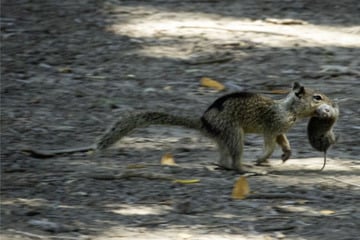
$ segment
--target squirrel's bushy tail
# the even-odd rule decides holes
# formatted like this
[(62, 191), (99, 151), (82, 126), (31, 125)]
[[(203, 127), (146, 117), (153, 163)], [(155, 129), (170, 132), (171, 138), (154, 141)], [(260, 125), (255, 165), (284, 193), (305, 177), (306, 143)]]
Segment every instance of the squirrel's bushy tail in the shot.
[(99, 140), (96, 146), (96, 149), (99, 150), (107, 148), (122, 138), (127, 135), (136, 128), (145, 127), (151, 125), (173, 125), (180, 126), (197, 130), (201, 130), (202, 126), (200, 118), (198, 119), (192, 119), (188, 117), (183, 117), (161, 112), (143, 112), (141, 113), (135, 113), (125, 116), (116, 122)]

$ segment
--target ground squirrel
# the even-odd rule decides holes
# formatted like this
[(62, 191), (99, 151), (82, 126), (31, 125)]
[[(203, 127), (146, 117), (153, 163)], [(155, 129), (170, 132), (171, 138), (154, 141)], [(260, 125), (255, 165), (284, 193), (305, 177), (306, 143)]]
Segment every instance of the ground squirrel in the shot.
[(278, 143), (281, 147), (283, 152), (281, 160), (285, 161), (291, 157), (291, 150), (289, 142), (285, 134), (294, 124), (298, 118), (314, 117), (318, 108), (324, 104), (332, 104), (331, 100), (323, 94), (309, 88), (304, 87), (298, 83), (294, 83), (293, 87), (289, 94), (284, 98), (280, 100), (275, 100), (269, 97), (254, 93), (244, 92), (238, 92), (229, 94), (219, 98), (206, 110), (201, 118), (197, 118), (183, 117), (161, 112), (148, 112), (135, 114), (131, 114), (118, 120), (99, 140), (95, 145), (87, 147), (75, 149), (68, 149), (56, 151), (28, 151), (35, 155), (41, 156), (49, 156), (57, 154), (91, 150), (101, 150), (108, 147), (129, 133), (136, 128), (157, 124), (164, 125), (176, 125), (198, 130), (205, 135), (215, 140), (219, 147), (220, 155), (219, 165), (227, 169), (234, 169), (241, 172), (245, 170), (242, 164), (242, 157), (244, 137), (244, 133), (256, 133), (264, 135), (264, 154), (258, 158), (257, 163), (262, 164), (266, 162), (273, 152)]
[(336, 144), (337, 138), (333, 131), (333, 127), (337, 120), (339, 116), (339, 109), (337, 104), (330, 105), (328, 104), (323, 104), (318, 108), (316, 112), (316, 116), (311, 117), (308, 123), (307, 129), (307, 133), (308, 137), (310, 143), (313, 148), (324, 153), (324, 162), (322, 167), (319, 171), (323, 170), (326, 164), (326, 157), (327, 151), (331, 145)]

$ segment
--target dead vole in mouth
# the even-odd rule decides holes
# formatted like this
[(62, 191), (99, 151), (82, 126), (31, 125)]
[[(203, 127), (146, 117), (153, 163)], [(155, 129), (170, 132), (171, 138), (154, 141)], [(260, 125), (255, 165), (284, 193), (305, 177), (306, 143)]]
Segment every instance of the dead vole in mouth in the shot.
[(322, 167), (320, 171), (324, 169), (326, 164), (326, 157), (327, 151), (330, 147), (336, 143), (337, 139), (333, 131), (334, 124), (335, 124), (339, 116), (339, 108), (337, 104), (333, 104), (332, 106), (327, 104), (322, 104), (317, 110), (317, 116), (311, 117), (308, 123), (307, 129), (307, 133), (308, 137), (310, 143), (313, 148), (324, 153), (324, 162)]

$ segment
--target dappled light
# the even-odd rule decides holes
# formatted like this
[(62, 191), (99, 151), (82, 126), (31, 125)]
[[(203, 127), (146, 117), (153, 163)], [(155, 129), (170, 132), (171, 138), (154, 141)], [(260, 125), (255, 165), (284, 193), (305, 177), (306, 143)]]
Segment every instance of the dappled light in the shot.
[(104, 207), (108, 208), (112, 208), (111, 209), (110, 211), (116, 214), (125, 215), (123, 216), (143, 215), (162, 215), (168, 213), (171, 209), (171, 207), (165, 206), (158, 206), (154, 205), (150, 206), (135, 204), (137, 205), (130, 204), (124, 205), (126, 204), (119, 204), (121, 205), (115, 204), (109, 204)]
[[(300, 47), (360, 47), (360, 27), (351, 27), (347, 28), (335, 26), (316, 25), (303, 21), (295, 19), (262, 19), (254, 20), (229, 17), (224, 17), (220, 15), (197, 12), (163, 12), (154, 8), (155, 15), (137, 16), (138, 9), (134, 7), (119, 7), (118, 11), (125, 11), (130, 19), (124, 22), (120, 21), (115, 23), (107, 28), (111, 33), (128, 36), (134, 40), (144, 44), (143, 48), (135, 51), (139, 54), (151, 57), (169, 57), (177, 59), (186, 59), (191, 57), (192, 44), (195, 40), (200, 41), (206, 39), (214, 44), (219, 43), (232, 43), (246, 41), (250, 41), (262, 47), (275, 47), (279, 48)], [(160, 42), (155, 47), (153, 44), (154, 40)]]

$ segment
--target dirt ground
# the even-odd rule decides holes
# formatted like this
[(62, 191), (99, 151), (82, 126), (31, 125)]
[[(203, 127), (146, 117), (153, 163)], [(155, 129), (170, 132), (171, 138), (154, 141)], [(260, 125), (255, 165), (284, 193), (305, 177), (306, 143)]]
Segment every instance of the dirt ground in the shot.
[[(202, 239), (347, 239), (358, 239), (360, 234), (360, 110), (360, 16), (360, 3), (354, 0), (336, 1), (272, 1), (266, 0), (222, 1), (210, 0), (188, 1), (166, 1), (160, 0), (138, 1), (104, 0), (58, 1), (2, 0), (1, 8), (1, 239)], [(248, 177), (251, 193), (246, 200), (232, 200), (231, 195), (233, 186), (240, 174), (216, 169), (213, 164), (219, 158), (215, 145), (197, 132), (181, 128), (154, 126), (136, 131), (121, 141), (113, 148), (98, 154), (75, 154), (44, 159), (31, 157), (21, 150), (26, 146), (43, 149), (55, 149), (91, 145), (122, 113), (140, 110), (155, 110), (199, 117), (209, 104), (221, 95), (238, 90), (266, 93), (288, 89), (294, 81), (319, 90), (339, 102), (341, 115), (335, 129), (340, 141), (328, 152), (328, 163), (324, 171), (318, 172), (322, 165), (322, 154), (312, 149), (306, 138), (306, 120), (300, 122), (287, 133), (293, 149), (292, 158), (286, 164), (281, 163), (279, 149), (272, 156), (271, 167), (263, 167), (269, 174)], [(262, 138), (250, 135), (246, 138), (245, 161), (251, 165), (262, 150)], [(219, 92), (199, 85), (201, 77), (209, 77), (226, 85), (226, 91)], [(167, 152), (172, 153), (178, 166), (160, 166), (160, 159)], [(174, 183), (173, 179), (198, 179), (198, 183), (188, 184)], [(282, 98), (280, 94), (270, 94), (274, 98)]]

